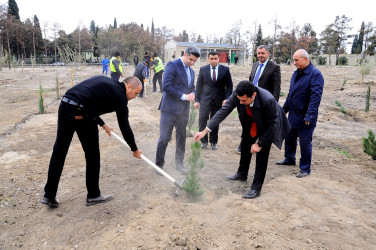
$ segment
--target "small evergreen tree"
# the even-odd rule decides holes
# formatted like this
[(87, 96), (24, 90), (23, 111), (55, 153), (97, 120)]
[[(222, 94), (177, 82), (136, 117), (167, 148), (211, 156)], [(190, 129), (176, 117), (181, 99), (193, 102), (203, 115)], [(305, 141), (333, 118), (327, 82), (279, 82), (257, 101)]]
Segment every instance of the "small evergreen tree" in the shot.
[(374, 131), (370, 130), (368, 132), (368, 138), (363, 137), (363, 149), (365, 153), (371, 156), (373, 160), (376, 160), (376, 143)]
[(40, 114), (44, 114), (45, 112), (44, 97), (43, 98), (44, 91), (42, 87), (42, 85), (40, 82), (39, 95), (39, 112)]
[(187, 133), (186, 131), (187, 137), (189, 137), (193, 136), (191, 131), (192, 129), (192, 127), (196, 120), (197, 112), (195, 108), (193, 103), (191, 103), (190, 106), (190, 111), (189, 118), (187, 126)]
[(204, 163), (202, 159), (200, 158), (201, 148), (201, 143), (197, 142), (195, 142), (191, 144), (191, 151), (192, 153), (188, 160), (189, 164), (189, 169), (188, 174), (186, 178), (185, 185), (184, 183), (183, 188), (187, 193), (192, 201), (195, 201), (198, 197), (204, 193), (200, 185), (201, 179), (199, 174), (201, 169), (204, 167)]

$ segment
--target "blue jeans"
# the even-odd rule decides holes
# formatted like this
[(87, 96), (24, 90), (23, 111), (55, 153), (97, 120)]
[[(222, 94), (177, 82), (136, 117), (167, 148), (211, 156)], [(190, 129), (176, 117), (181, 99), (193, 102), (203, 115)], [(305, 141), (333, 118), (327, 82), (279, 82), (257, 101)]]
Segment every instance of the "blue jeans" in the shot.
[(102, 75), (103, 75), (104, 71), (107, 76), (108, 71), (108, 66), (103, 66)]
[(156, 156), (156, 166), (163, 167), (165, 163), (165, 156), (166, 150), (168, 143), (171, 139), (172, 131), (175, 126), (176, 130), (176, 142), (175, 163), (178, 165), (183, 164), (185, 151), (186, 135), (186, 127), (188, 122), (189, 114), (189, 108), (185, 109), (180, 115), (176, 115), (165, 112), (161, 112), (160, 125), (160, 137), (158, 141)]
[(301, 171), (308, 173), (312, 170), (310, 169), (312, 157), (312, 139), (314, 128), (310, 126), (306, 128), (291, 128), (291, 129), (285, 140), (285, 159), (290, 162), (295, 162), (296, 160), (297, 138), (299, 138), (299, 141), (301, 156), (299, 164)]

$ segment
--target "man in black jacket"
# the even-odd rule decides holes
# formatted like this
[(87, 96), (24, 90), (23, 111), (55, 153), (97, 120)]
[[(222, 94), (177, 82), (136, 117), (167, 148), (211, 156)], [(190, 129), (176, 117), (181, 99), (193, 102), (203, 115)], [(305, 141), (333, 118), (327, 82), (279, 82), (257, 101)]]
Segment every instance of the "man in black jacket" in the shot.
[[(274, 62), (269, 60), (270, 54), (267, 45), (260, 45), (257, 49), (257, 54), (258, 62), (254, 63), (249, 77), (249, 81), (253, 83), (256, 87), (260, 87), (269, 91), (274, 97), (277, 102), (279, 101), (281, 85), (281, 77), (280, 66)], [(236, 150), (240, 155), (241, 147), (241, 143)]]
[(129, 113), (127, 105), (129, 100), (134, 99), (141, 90), (141, 82), (135, 77), (128, 77), (122, 83), (104, 76), (96, 76), (82, 82), (67, 91), (60, 104), (58, 115), (58, 124), (56, 141), (53, 150), (49, 166), (47, 182), (44, 189), (44, 197), (42, 203), (51, 207), (58, 207), (59, 203), (56, 199), (57, 190), (66, 157), (74, 132), (76, 132), (85, 153), (86, 167), (87, 206), (96, 204), (106, 202), (112, 199), (112, 195), (101, 195), (99, 187), (100, 159), (98, 125), (100, 126), (110, 135), (113, 128), (105, 123), (99, 116), (106, 113), (116, 112), (119, 126), (123, 136), (133, 152), (133, 156), (137, 158), (141, 158), (141, 151), (137, 148), (132, 130), (128, 120)]
[(241, 150), (241, 154), (238, 171), (235, 175), (225, 177), (233, 181), (246, 181), (252, 156), (252, 154), (256, 153), (256, 167), (253, 182), (251, 188), (242, 198), (251, 199), (260, 196), (262, 187), (266, 173), (271, 144), (274, 143), (280, 150), (283, 141), (290, 129), (290, 125), (282, 109), (271, 94), (264, 89), (255, 87), (250, 81), (241, 81), (237, 86), (233, 94), (228, 98), (226, 103), (216, 114), (210, 121), (206, 128), (194, 136), (194, 140), (197, 141), (205, 136), (206, 134), (217, 126), (237, 107), (239, 111), (239, 116), (242, 127), (242, 137), (243, 141)]
[[(226, 103), (226, 99), (231, 95), (233, 88), (233, 84), (230, 72), (229, 67), (219, 64), (219, 53), (216, 51), (210, 51), (208, 57), (209, 64), (200, 68), (200, 69), (196, 85), (196, 93), (194, 106), (197, 110), (199, 107), (199, 130), (201, 131), (205, 128), (210, 114), (210, 119), (214, 116), (219, 109)], [(212, 150), (217, 150), (218, 134), (219, 127), (215, 127), (210, 133), (210, 141)], [(205, 137), (201, 139), (202, 148), (206, 148), (208, 144), (208, 137), (206, 134)]]

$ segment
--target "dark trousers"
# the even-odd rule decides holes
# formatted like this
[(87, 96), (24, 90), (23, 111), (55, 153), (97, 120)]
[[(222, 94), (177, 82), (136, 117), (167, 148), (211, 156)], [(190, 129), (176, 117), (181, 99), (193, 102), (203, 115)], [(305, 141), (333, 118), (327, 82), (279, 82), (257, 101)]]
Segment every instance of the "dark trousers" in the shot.
[(177, 128), (176, 129), (176, 142), (175, 163), (178, 165), (183, 164), (185, 151), (186, 135), (186, 127), (188, 122), (189, 114), (189, 110), (187, 107), (180, 115), (176, 115), (165, 112), (161, 112), (160, 123), (160, 137), (158, 141), (157, 149), (156, 154), (156, 166), (163, 167), (165, 163), (165, 156), (166, 150), (168, 143), (171, 139), (173, 127)]
[(305, 172), (310, 173), (311, 169), (310, 169), (312, 157), (312, 139), (314, 128), (309, 127), (307, 128), (300, 128), (302, 129), (295, 128), (291, 128), (291, 129), (285, 140), (285, 157), (288, 161), (295, 162), (296, 160), (297, 138), (299, 138), (301, 156), (299, 164), (301, 171)]
[(164, 71), (162, 70), (154, 74), (153, 79), (153, 92), (156, 92), (156, 85), (157, 79), (159, 84), (160, 90), (162, 93), (162, 76)]
[[(253, 190), (261, 191), (264, 181), (266, 173), (268, 162), (271, 145), (270, 143), (264, 145), (260, 151), (256, 155), (255, 173), (254, 175), (253, 182), (251, 188)], [(241, 154), (238, 171), (237, 173), (242, 176), (247, 177), (249, 169), (252, 156), (250, 152), (251, 146), (255, 143), (257, 138), (256, 137), (251, 139), (243, 139), (241, 145)]]
[(111, 75), (110, 73), (111, 78), (117, 81), (119, 81), (121, 74), (117, 74), (117, 73), (111, 71)]
[(139, 95), (141, 96), (139, 97), (143, 97), (144, 89), (144, 79), (142, 79), (138, 77), (137, 77), (140, 81), (142, 84), (142, 89)]
[(89, 115), (85, 109), (62, 102), (61, 101), (58, 114), (58, 122), (56, 142), (55, 142), (49, 166), (47, 182), (44, 189), (45, 193), (44, 196), (51, 199), (56, 197), (59, 182), (68, 150), (73, 137), (74, 132), (76, 132), (85, 153), (86, 165), (86, 176), (87, 198), (95, 198), (100, 196), (99, 182), (100, 164), (99, 138), (98, 131), (98, 126), (93, 116)]
[[(221, 107), (213, 104), (209, 104), (211, 105), (200, 105), (199, 114), (199, 131), (203, 131), (205, 129), (210, 115), (210, 119), (212, 119), (212, 118)], [(216, 126), (210, 133), (210, 143), (214, 143), (217, 144), (218, 140), (218, 134), (219, 126)], [(208, 143), (208, 135), (206, 134), (201, 140), (202, 143)]]

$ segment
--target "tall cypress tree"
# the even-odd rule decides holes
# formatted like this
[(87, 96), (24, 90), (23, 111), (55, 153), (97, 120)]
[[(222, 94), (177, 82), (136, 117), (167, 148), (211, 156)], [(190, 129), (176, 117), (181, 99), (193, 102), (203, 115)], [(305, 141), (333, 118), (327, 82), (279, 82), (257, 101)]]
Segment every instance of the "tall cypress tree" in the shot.
[(8, 3), (8, 14), (13, 16), (17, 19), (20, 20), (19, 11), (18, 5), (17, 4), (15, 0), (9, 0)]
[(117, 21), (115, 16), (114, 21), (114, 29), (118, 28), (117, 27)]

